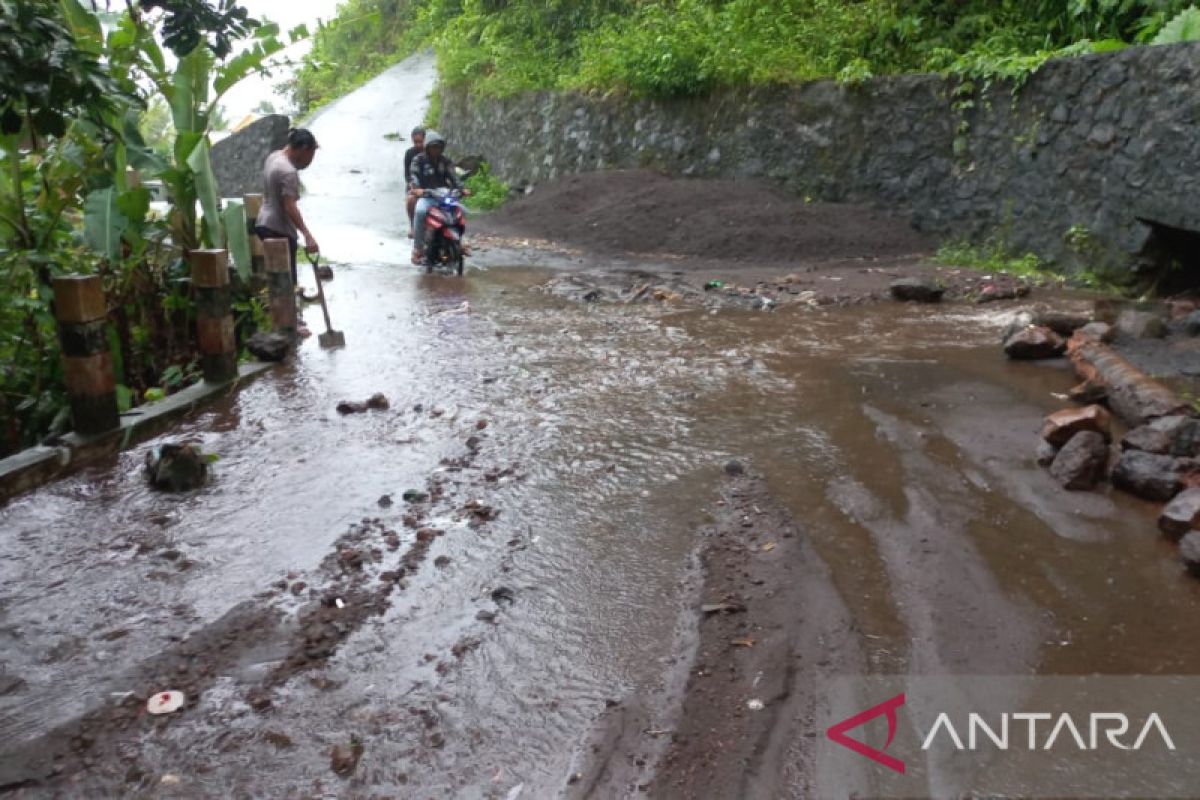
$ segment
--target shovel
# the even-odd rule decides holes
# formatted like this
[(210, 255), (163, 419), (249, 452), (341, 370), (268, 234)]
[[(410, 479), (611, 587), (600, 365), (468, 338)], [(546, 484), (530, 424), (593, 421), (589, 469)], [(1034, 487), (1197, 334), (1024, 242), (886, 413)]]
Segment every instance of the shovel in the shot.
[(318, 334), (319, 345), (323, 348), (345, 347), (345, 338), (342, 332), (332, 329), (331, 323), (318, 267), (319, 255), (308, 254), (306, 250), (306, 256), (313, 268), (313, 272), (316, 283), (318, 296), (324, 317), (326, 332)]

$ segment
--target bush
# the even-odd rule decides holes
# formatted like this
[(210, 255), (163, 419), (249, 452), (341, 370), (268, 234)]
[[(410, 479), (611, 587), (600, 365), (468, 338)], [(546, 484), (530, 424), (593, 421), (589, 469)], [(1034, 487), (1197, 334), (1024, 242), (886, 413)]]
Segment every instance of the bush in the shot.
[(468, 204), (473, 210), (484, 211), (489, 211), (499, 207), (508, 199), (509, 186), (492, 175), (488, 164), (484, 161), (479, 168), (466, 182), (466, 187), (471, 191), (472, 195), (468, 200)]

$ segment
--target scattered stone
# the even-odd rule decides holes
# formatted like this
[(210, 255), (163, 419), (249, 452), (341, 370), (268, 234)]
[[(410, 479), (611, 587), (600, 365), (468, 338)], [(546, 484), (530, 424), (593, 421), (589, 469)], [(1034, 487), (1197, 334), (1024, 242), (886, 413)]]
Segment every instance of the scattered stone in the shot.
[(1048, 467), (1055, 459), (1060, 449), (1043, 439), (1039, 438), (1036, 453), (1036, 459), (1039, 466)]
[(1116, 325), (1117, 332), (1125, 336), (1138, 339), (1161, 338), (1168, 332), (1161, 316), (1153, 312), (1126, 310), (1121, 312), (1117, 318)]
[(360, 569), (363, 565), (365, 559), (361, 551), (354, 548), (342, 548), (339, 553), (339, 559), (344, 566), (353, 569)]
[(389, 508), (393, 505), (393, 501), (391, 495), (387, 494), (381, 496), (377, 502), (380, 508)]
[(701, 606), (701, 612), (706, 615), (721, 613), (725, 614), (742, 613), (746, 612), (746, 607), (742, 603), (728, 602), (723, 603), (705, 604)]
[(1034, 318), (1033, 314), (1027, 311), (1022, 311), (1016, 315), (1003, 332), (1000, 340), (1002, 345), (1014, 335), (1024, 330), (1034, 324)]
[(287, 335), (276, 332), (257, 332), (246, 341), (246, 348), (258, 359), (265, 362), (279, 362), (284, 360), (287, 356), (291, 347), (291, 340)]
[(336, 407), (336, 412), (343, 415), (358, 414), (365, 413), (368, 409), (365, 402), (351, 401), (339, 401)]
[(208, 457), (193, 445), (187, 444), (164, 443), (147, 452), (145, 458), (146, 471), (152, 485), (158, 489), (171, 492), (188, 492), (203, 486), (208, 480)]
[(423, 543), (427, 543), (432, 541), (439, 536), (443, 535), (445, 533), (440, 529), (426, 527), (418, 530), (416, 534), (417, 541)]
[(437, 557), (434, 561), (434, 566), (440, 568), (444, 568), (450, 565), (452, 561), (450, 557), (444, 555)]
[(511, 588), (504, 586), (499, 586), (491, 592), (491, 598), (497, 605), (501, 605), (505, 603), (511, 604), (515, 603), (515, 592)]
[(917, 277), (900, 278), (890, 284), (889, 290), (893, 298), (899, 301), (908, 301), (928, 303), (940, 302), (945, 292), (945, 288), (935, 281)]
[(1200, 533), (1192, 532), (1184, 535), (1180, 543), (1179, 551), (1181, 559), (1192, 575), (1196, 577), (1200, 577)]
[(1078, 329), (1077, 334), (1086, 338), (1104, 343), (1111, 343), (1115, 338), (1116, 332), (1110, 324), (1098, 321), (1096, 322), (1091, 322)]
[(1093, 489), (1103, 477), (1108, 460), (1109, 450), (1105, 437), (1100, 433), (1085, 430), (1075, 434), (1059, 452), (1050, 467), (1051, 474), (1065, 489), (1073, 491), (1085, 491)]
[(1124, 449), (1140, 450), (1144, 452), (1181, 457), (1200, 457), (1200, 421), (1194, 418), (1175, 415), (1156, 419), (1128, 432), (1121, 442)]
[(282, 732), (276, 731), (268, 731), (263, 734), (263, 739), (278, 749), (287, 749), (293, 747), (293, 741), (290, 736)]
[(481, 419), (477, 421), (475, 426), (477, 430), (481, 431), (487, 428), (490, 422), (486, 419)]
[(1200, 309), (1190, 313), (1184, 320), (1184, 330), (1187, 335), (1192, 336), (1200, 336)]
[(376, 393), (365, 401), (341, 401), (337, 404), (336, 409), (338, 413), (344, 415), (365, 413), (369, 410), (386, 410), (390, 408), (390, 404), (386, 396), (381, 393)]
[(1030, 326), (1014, 334), (1005, 341), (1004, 346), (1005, 352), (1010, 358), (1018, 360), (1031, 360), (1055, 358), (1061, 356), (1066, 348), (1066, 341), (1047, 327)]
[(730, 460), (724, 463), (723, 468), (726, 474), (732, 476), (745, 475), (745, 468), (741, 461), (735, 460)]
[(1085, 327), (1091, 322), (1091, 315), (1057, 311), (1043, 311), (1034, 315), (1033, 321), (1034, 325), (1048, 328), (1061, 336), (1068, 338), (1073, 335), (1075, 331)]
[(1089, 431), (1101, 434), (1106, 441), (1111, 441), (1111, 417), (1107, 411), (1098, 405), (1091, 405), (1083, 408), (1067, 409), (1055, 413), (1046, 417), (1041, 433), (1042, 438), (1056, 447), (1061, 447), (1068, 443), (1078, 432)]
[(470, 436), (465, 442), (466, 448), (474, 453), (477, 453), (481, 447), (482, 441), (479, 436)]
[(363, 753), (363, 744), (357, 737), (352, 737), (351, 744), (348, 748), (340, 745), (335, 746), (331, 755), (331, 767), (334, 773), (343, 777), (351, 775), (356, 769)]
[(1126, 450), (1119, 459), (1112, 473), (1111, 479), (1114, 486), (1145, 499), (1163, 502), (1171, 500), (1182, 489), (1183, 460), (1165, 455), (1161, 455), (1135, 450)]
[(1159, 519), (1158, 524), (1161, 531), (1172, 539), (1179, 539), (1193, 530), (1200, 530), (1200, 488), (1191, 488), (1177, 495), (1164, 509)]
[(307, 588), (306, 582), (302, 581), (298, 581), (292, 585), (290, 590), (293, 595), (298, 596)]
[(1030, 286), (1024, 283), (1018, 283), (1014, 285), (1001, 286), (996, 284), (986, 284), (975, 301), (979, 303), (986, 303), (1001, 300), (1009, 300), (1027, 297), (1031, 291)]
[(422, 503), (428, 501), (429, 497), (428, 493), (417, 490), (411, 489), (405, 491), (402, 496), (403, 500), (408, 503)]
[(496, 620), (497, 616), (494, 611), (480, 610), (476, 615), (476, 620), (494, 624)]
[(260, 712), (264, 712), (272, 707), (273, 703), (271, 692), (261, 687), (253, 687), (247, 694), (246, 698), (247, 702), (253, 710)]
[(381, 393), (375, 393), (366, 401), (366, 405), (369, 409), (376, 410), (388, 410), (390, 407), (390, 403), (385, 395)]
[(1103, 402), (1107, 398), (1108, 389), (1102, 382), (1088, 380), (1077, 385), (1068, 391), (1068, 398), (1074, 402), (1087, 405)]

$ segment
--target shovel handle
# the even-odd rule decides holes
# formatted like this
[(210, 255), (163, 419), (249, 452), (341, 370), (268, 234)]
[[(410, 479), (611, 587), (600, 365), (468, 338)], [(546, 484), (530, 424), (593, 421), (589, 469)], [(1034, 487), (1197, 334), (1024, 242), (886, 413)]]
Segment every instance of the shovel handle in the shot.
[(313, 269), (314, 279), (316, 283), (318, 295), (322, 309), (327, 332), (332, 332), (331, 322), (318, 269), (319, 257), (319, 253), (315, 256), (306, 250), (305, 254)]

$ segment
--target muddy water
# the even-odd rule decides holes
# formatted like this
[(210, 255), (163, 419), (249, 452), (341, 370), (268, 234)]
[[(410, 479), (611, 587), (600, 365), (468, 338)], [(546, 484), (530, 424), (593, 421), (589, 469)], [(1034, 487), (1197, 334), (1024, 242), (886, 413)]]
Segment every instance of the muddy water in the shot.
[[(770, 313), (575, 305), (536, 291), (551, 273), (515, 267), (475, 271), (466, 280), (418, 276), (406, 265), (395, 180), (349, 171), (396, 158), (379, 131), (412, 127), (402, 111), (421, 99), (428, 66), (406, 64), (314, 124), (324, 146), (304, 209), (328, 222), (315, 230), (340, 263), (327, 292), (349, 348), (327, 353), (309, 339), (293, 362), (199, 413), (174, 432), (219, 455), (212, 486), (182, 499), (152, 494), (142, 484), (139, 449), (0, 508), (0, 770), (19, 776), (18, 746), (134, 690), (138, 665), (245, 604), (270, 607), (288, 620), (301, 601), (268, 590), (281, 579), (320, 581), (319, 565), (349, 526), (369, 516), (402, 530), (403, 492), (442, 474), (458, 493), (496, 506), (500, 518), (474, 529), (449, 516), (429, 520), (446, 531), (386, 610), (349, 635), (329, 664), (282, 685), (269, 712), (251, 712), (241, 689), (261, 679), (287, 652), (283, 639), (246, 639), (196, 707), (135, 742), (145, 777), (125, 785), (121, 769), (84, 773), (74, 788), (89, 793), (279, 796), (300, 794), (489, 797), (551, 797), (565, 786), (607, 701), (638, 702), (658, 729), (668, 729), (693, 639), (697, 549), (728, 458), (743, 459), (761, 473), (830, 566), (835, 586), (856, 620), (869, 670), (905, 673), (1196, 672), (1200, 648), (1190, 630), (1200, 599), (1154, 531), (1151, 509), (1119, 495), (1062, 493), (1032, 461), (1032, 442), (1041, 417), (1073, 381), (1060, 367), (1007, 363), (995, 343), (1009, 309), (875, 307)], [(354, 737), (366, 748), (354, 778), (343, 780), (330, 771), (330, 749)], [(342, 419), (332, 410), (338, 399), (362, 399), (380, 390), (391, 399), (391, 410)], [(469, 436), (482, 440), (474, 467), (455, 473), (443, 461), (462, 457)], [(410, 98), (386, 121), (370, 110), (392, 97)], [(508, 468), (513, 475), (488, 483), (479, 474)], [(512, 604), (491, 599), (500, 586), (512, 591)], [(368, 182), (352, 191), (338, 177)]]

